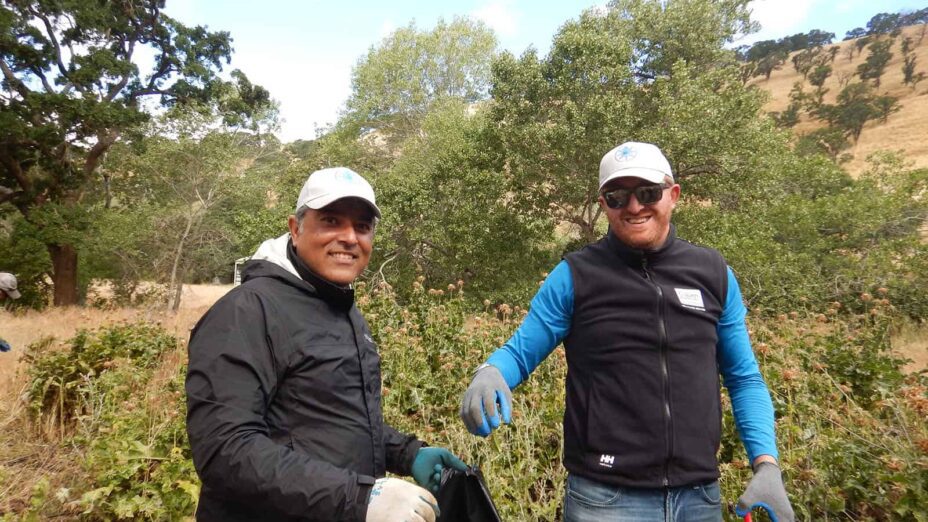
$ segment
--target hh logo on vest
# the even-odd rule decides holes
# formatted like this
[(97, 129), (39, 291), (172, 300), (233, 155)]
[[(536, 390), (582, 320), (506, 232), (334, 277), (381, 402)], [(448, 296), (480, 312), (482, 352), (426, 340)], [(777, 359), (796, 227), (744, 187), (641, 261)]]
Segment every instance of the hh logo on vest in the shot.
[(705, 308), (702, 296), (701, 291), (697, 289), (674, 288), (677, 296), (681, 304), (686, 308), (701, 311), (705, 311)]
[(614, 462), (615, 458), (613, 455), (609, 455), (603, 454), (600, 458), (599, 464), (602, 466), (609, 467), (609, 468), (613, 467)]

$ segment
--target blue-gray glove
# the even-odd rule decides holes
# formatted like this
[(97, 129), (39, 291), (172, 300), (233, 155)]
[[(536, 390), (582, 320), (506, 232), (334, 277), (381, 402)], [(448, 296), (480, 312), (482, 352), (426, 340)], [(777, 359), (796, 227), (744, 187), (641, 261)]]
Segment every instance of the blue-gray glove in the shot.
[(495, 366), (485, 365), (477, 371), (464, 395), (460, 415), (470, 433), (484, 437), (488, 436), (492, 430), (500, 427), (501, 421), (508, 424), (511, 420), (511, 410), (512, 396), (508, 385), (500, 372)]
[(754, 476), (748, 485), (745, 491), (739, 499), (736, 511), (737, 515), (743, 517), (754, 508), (760, 507), (765, 509), (773, 522), (795, 522), (795, 516), (784, 487), (779, 467), (771, 462), (762, 462), (754, 469)]
[(433, 493), (437, 493), (439, 488), (441, 475), (444, 468), (452, 468), (465, 472), (467, 468), (466, 464), (448, 450), (443, 448), (431, 447), (424, 447), (419, 449), (414, 459), (412, 466), (412, 475), (416, 482), (422, 487), (427, 489)]
[(0, 352), (7, 352), (11, 351), (11, 347), (9, 343), (4, 340), (0, 339)]

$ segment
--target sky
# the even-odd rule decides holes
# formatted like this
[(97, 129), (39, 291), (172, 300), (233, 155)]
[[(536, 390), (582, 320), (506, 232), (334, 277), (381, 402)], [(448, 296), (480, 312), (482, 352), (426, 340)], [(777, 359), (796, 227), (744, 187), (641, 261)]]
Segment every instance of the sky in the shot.
[[(389, 2), (368, 0), (262, 0), (167, 0), (165, 12), (187, 25), (204, 25), (213, 31), (229, 31), (233, 39), (234, 54), (228, 70), (238, 68), (245, 72), (251, 81), (265, 87), (279, 103), (282, 122), (279, 136), (284, 142), (316, 138), (317, 130), (335, 122), (350, 93), (352, 69), (361, 57), (393, 31), (412, 22), (420, 29), (431, 29), (440, 18), (449, 21), (456, 16), (469, 17), (483, 21), (496, 32), (501, 49), (519, 55), (532, 46), (543, 56), (549, 49), (552, 38), (564, 22), (576, 18), (586, 9), (603, 5), (606, 0), (446, 0), (442, 2), (417, 0), (394, 0)], [(928, 6), (927, 0), (756, 0), (752, 4), (753, 18), (762, 24), (761, 31), (739, 40), (736, 45), (818, 29), (834, 33), (839, 41), (850, 28), (863, 27), (875, 13), (918, 9)]]

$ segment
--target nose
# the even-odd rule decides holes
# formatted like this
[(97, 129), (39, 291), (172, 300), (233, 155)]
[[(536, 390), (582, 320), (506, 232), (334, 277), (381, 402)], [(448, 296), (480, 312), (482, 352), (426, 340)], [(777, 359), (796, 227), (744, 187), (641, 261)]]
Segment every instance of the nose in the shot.
[(633, 214), (639, 213), (638, 212), (645, 207), (641, 204), (633, 192), (629, 197), (628, 201), (625, 207), (626, 211)]
[(344, 244), (352, 246), (357, 244), (358, 240), (357, 233), (355, 229), (354, 223), (349, 222), (340, 227), (339, 231), (338, 240)]

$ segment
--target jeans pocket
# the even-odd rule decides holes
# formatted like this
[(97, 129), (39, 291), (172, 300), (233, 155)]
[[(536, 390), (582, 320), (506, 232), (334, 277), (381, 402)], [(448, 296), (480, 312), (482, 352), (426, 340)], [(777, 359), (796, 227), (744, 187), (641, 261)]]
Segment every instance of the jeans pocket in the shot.
[(714, 482), (700, 486), (699, 489), (703, 500), (707, 503), (714, 505), (719, 505), (721, 502), (721, 493), (718, 481), (714, 481)]
[(567, 495), (573, 500), (585, 505), (598, 507), (609, 506), (617, 503), (621, 495), (622, 490), (618, 487), (600, 483), (574, 474), (569, 474), (567, 482)]

